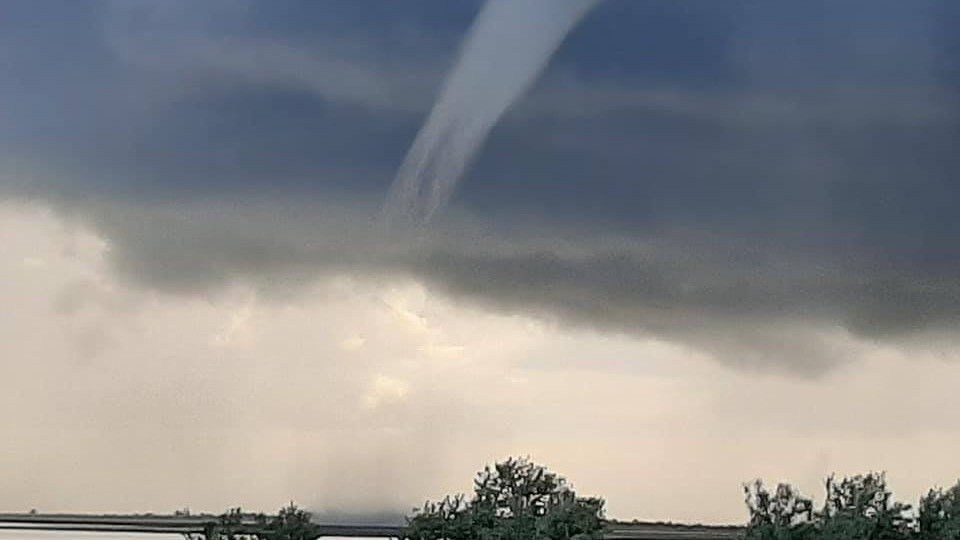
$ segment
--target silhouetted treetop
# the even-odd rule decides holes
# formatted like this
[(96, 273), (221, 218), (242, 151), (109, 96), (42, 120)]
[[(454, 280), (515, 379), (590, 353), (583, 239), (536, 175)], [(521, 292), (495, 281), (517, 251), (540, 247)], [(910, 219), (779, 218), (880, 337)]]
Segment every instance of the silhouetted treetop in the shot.
[(473, 497), (468, 500), (463, 494), (446, 497), (438, 502), (427, 502), (408, 522), (408, 535), (414, 540), (566, 540), (570, 539), (591, 540), (603, 537), (603, 499), (577, 497), (573, 489), (564, 478), (525, 458), (510, 458), (505, 461), (484, 468), (475, 478)]

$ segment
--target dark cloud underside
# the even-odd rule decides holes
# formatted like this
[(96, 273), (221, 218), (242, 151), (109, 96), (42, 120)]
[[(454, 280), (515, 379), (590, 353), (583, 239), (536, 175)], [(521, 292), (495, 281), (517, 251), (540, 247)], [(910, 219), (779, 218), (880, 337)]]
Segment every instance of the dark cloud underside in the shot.
[(391, 236), (376, 228), (375, 213), (479, 3), (419, 2), (375, 9), (357, 2), (214, 3), (197, 10), (180, 3), (8, 2), (0, 26), (0, 100), (17, 105), (0, 111), (0, 187), (6, 195), (42, 200), (93, 224), (113, 244), (116, 266), (137, 283), (180, 293), (198, 293), (240, 277), (289, 294), (321, 272), (410, 275), (495, 309), (530, 313), (608, 331), (658, 335), (708, 348), (734, 362), (821, 371), (831, 356), (801, 336), (810, 328), (840, 328), (870, 339), (954, 329), (958, 321), (960, 217), (951, 203), (960, 197), (958, 74), (957, 10), (950, 1), (810, 3), (774, 7), (761, 3), (636, 2), (608, 0), (575, 31), (532, 93), (499, 125), (444, 219), (424, 237)]

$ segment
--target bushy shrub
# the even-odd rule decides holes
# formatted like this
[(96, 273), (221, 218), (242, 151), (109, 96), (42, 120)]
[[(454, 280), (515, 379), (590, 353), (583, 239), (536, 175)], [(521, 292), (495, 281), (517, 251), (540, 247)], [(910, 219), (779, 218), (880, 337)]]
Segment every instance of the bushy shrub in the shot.
[(512, 458), (481, 471), (474, 480), (474, 495), (469, 501), (462, 495), (447, 497), (437, 503), (428, 502), (408, 522), (408, 536), (415, 540), (598, 540), (603, 537), (603, 499), (577, 497), (571, 486), (561, 477), (543, 467), (523, 458)]
[(939, 488), (930, 490), (927, 495), (921, 498), (919, 506), (919, 535), (921, 540), (960, 540), (960, 481), (952, 487), (945, 491)]
[(789, 484), (779, 484), (774, 493), (768, 492), (759, 480), (745, 486), (746, 501), (750, 517), (746, 534), (748, 540), (907, 540), (917, 536), (919, 529), (908, 505), (894, 501), (886, 482), (885, 475), (881, 473), (871, 473), (836, 480), (832, 475), (826, 479), (824, 504), (821, 510), (814, 510), (812, 500), (804, 497)]

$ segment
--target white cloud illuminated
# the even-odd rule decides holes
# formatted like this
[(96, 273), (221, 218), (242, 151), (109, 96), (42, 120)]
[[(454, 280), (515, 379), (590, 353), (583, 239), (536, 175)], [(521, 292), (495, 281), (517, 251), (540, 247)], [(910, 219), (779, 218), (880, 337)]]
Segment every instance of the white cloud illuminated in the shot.
[(846, 473), (885, 468), (902, 497), (912, 498), (931, 485), (951, 483), (960, 472), (950, 452), (960, 441), (952, 413), (960, 403), (952, 383), (960, 378), (960, 364), (942, 361), (935, 348), (895, 348), (850, 341), (859, 358), (819, 381), (762, 376), (727, 369), (684, 347), (660, 341), (574, 331), (530, 318), (497, 314), (457, 303), (421, 284), (398, 278), (389, 283), (345, 275), (324, 279), (298, 298), (261, 298), (240, 282), (220, 292), (194, 296), (163, 294), (129, 284), (112, 272), (110, 240), (37, 206), (0, 204), (0, 360), (0, 433), (0, 459), (0, 508), (78, 511), (168, 511), (185, 506), (214, 512), (235, 504), (269, 511), (293, 498), (317, 510), (406, 510), (426, 498), (469, 488), (472, 473), (486, 463), (510, 454), (530, 455), (568, 476), (580, 491), (605, 496), (613, 517), (728, 522), (742, 520), (740, 483), (756, 476), (792, 480), (809, 493), (819, 493), (819, 478), (833, 470)]

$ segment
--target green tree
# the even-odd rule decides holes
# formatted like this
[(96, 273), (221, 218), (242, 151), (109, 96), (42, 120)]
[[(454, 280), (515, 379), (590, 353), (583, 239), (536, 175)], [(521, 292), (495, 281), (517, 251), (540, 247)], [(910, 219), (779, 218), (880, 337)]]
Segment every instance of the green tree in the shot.
[(281, 508), (276, 516), (269, 517), (261, 513), (257, 514), (244, 513), (240, 507), (232, 508), (220, 516), (216, 521), (205, 523), (203, 536), (207, 540), (315, 540), (318, 536), (316, 525), (312, 523), (310, 513), (299, 508), (292, 502), (288, 506)]
[(438, 502), (427, 501), (414, 517), (408, 520), (408, 537), (412, 539), (423, 540), (454, 539), (463, 539), (470, 538), (473, 531), (474, 522), (470, 507), (463, 494), (453, 496), (448, 496)]
[(826, 494), (824, 508), (821, 514), (822, 530), (825, 538), (877, 540), (898, 540), (910, 538), (914, 531), (914, 523), (909, 513), (911, 506), (894, 501), (892, 493), (888, 487), (883, 473), (870, 473), (846, 478), (838, 482), (832, 474), (825, 482)]
[(408, 522), (408, 537), (417, 540), (594, 540), (602, 537), (604, 500), (596, 498), (579, 498), (564, 478), (525, 458), (511, 458), (479, 472), (474, 482), (474, 495), (469, 501), (462, 495), (448, 497), (437, 503), (427, 502)]
[(960, 481), (952, 487), (945, 491), (939, 488), (930, 490), (927, 495), (921, 498), (919, 506), (919, 535), (922, 540), (960, 540)]
[(782, 483), (778, 484), (774, 492), (770, 493), (760, 479), (744, 485), (745, 499), (750, 515), (746, 535), (748, 540), (798, 540), (815, 537), (816, 533), (812, 500), (801, 495), (799, 491), (788, 484)]
[(312, 515), (308, 512), (299, 508), (293, 502), (279, 511), (277, 517), (269, 521), (266, 534), (264, 535), (266, 540), (312, 540), (317, 538), (316, 526), (311, 521)]
[(204, 527), (204, 536), (206, 540), (237, 540), (243, 536), (242, 526), (243, 524), (243, 510), (239, 507), (229, 509), (217, 519), (219, 520), (206, 523)]
[(749, 540), (907, 540), (917, 536), (917, 524), (910, 513), (911, 506), (894, 501), (882, 472), (844, 478), (839, 481), (832, 475), (826, 479), (824, 505), (820, 511), (814, 511), (811, 500), (803, 497), (792, 487), (781, 483), (773, 494), (769, 493), (759, 480), (745, 487), (747, 507), (750, 515), (746, 535)]

